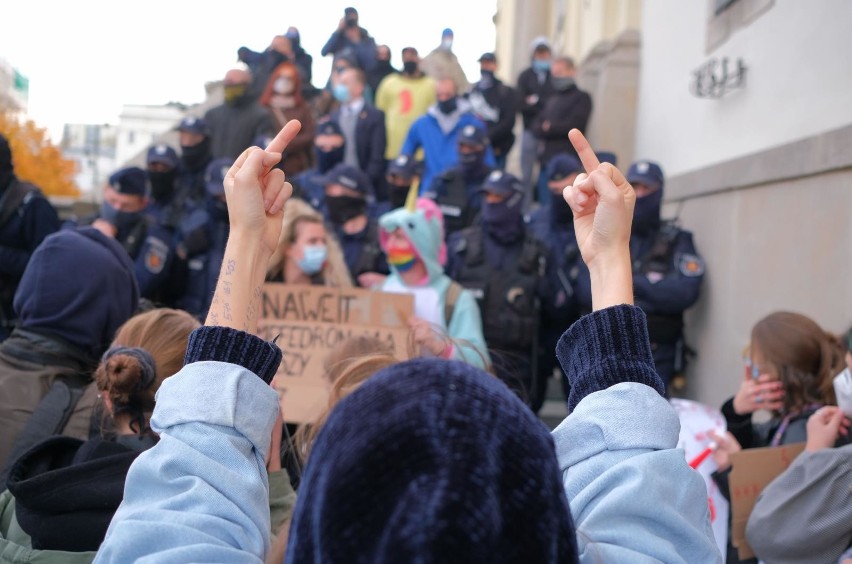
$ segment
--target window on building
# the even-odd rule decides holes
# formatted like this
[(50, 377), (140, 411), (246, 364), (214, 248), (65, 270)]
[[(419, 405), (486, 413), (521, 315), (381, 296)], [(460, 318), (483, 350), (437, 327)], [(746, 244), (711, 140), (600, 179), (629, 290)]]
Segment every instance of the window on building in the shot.
[(775, 0), (708, 0), (708, 18), (706, 40), (706, 50), (708, 54), (720, 46), (739, 29), (749, 25), (767, 11), (774, 5)]

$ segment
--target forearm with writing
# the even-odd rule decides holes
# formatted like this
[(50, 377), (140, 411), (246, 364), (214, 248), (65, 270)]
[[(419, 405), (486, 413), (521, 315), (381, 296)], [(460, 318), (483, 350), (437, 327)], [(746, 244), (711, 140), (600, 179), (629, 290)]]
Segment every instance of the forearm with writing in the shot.
[(246, 236), (232, 232), (227, 244), (221, 269), (213, 299), (205, 324), (209, 326), (217, 326), (226, 327), (255, 334), (257, 326), (256, 321), (261, 298), (262, 287), (265, 278), (269, 253), (263, 250), (262, 244), (256, 237)]

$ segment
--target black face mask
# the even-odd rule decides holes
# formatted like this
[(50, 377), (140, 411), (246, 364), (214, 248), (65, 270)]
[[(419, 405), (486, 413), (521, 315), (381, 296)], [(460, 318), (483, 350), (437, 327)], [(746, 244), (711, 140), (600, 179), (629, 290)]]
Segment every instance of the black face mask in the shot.
[(364, 214), (366, 210), (366, 202), (363, 198), (348, 196), (326, 196), (326, 202), (331, 222), (336, 225), (342, 225), (352, 219)]
[(195, 172), (199, 171), (206, 167), (211, 158), (210, 147), (210, 138), (206, 137), (199, 143), (192, 146), (181, 146), (182, 155), (181, 157), (182, 161), (188, 170)]
[(164, 202), (170, 199), (174, 191), (174, 183), (178, 171), (174, 169), (166, 172), (155, 172), (149, 171), (148, 174), (151, 186), (151, 196), (154, 201), (159, 202)]
[(389, 197), (392, 209), (402, 208), (406, 202), (410, 186), (389, 185)]
[(551, 221), (555, 224), (567, 224), (573, 222), (573, 213), (570, 207), (561, 195), (553, 194), (551, 201)]
[(405, 61), (403, 64), (403, 70), (405, 74), (412, 75), (416, 74), (418, 71), (418, 61)]
[(339, 163), (343, 162), (344, 156), (344, 146), (342, 145), (341, 147), (327, 151), (322, 151), (318, 147), (316, 151), (317, 163), (317, 168), (320, 173), (326, 173)]
[(441, 112), (447, 115), (451, 114), (456, 110), (458, 106), (456, 97), (446, 100), (438, 102), (438, 107)]
[(470, 153), (459, 153), (459, 165), (463, 175), (467, 179), (474, 177), (484, 169), (484, 160), (485, 154), (483, 150)]
[(495, 77), (494, 72), (489, 70), (481, 70), (481, 79), (479, 85), (481, 89), (486, 89), (490, 88), (494, 85)]
[(358, 20), (354, 18), (347, 18), (345, 23), (346, 27), (351, 28), (357, 28), (358, 26)]

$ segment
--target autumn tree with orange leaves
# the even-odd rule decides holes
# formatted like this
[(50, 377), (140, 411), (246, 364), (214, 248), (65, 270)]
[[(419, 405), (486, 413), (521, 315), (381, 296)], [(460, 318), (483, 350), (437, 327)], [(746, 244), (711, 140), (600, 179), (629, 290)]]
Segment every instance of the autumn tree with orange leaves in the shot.
[(50, 142), (45, 129), (38, 127), (31, 119), (21, 124), (9, 115), (0, 112), (0, 132), (8, 141), (11, 149), (15, 174), (19, 179), (36, 185), (47, 196), (78, 196), (80, 192), (73, 180), (76, 171), (76, 162), (64, 157), (59, 148)]

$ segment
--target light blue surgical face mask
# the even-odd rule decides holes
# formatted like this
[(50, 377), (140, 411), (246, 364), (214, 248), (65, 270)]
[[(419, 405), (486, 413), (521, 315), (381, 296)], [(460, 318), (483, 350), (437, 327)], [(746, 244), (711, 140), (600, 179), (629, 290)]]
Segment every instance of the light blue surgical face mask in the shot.
[(327, 249), (326, 245), (309, 245), (304, 247), (303, 252), (303, 258), (299, 259), (298, 266), (304, 273), (312, 276), (320, 272), (327, 259)]
[(551, 61), (548, 59), (536, 59), (532, 61), (532, 65), (534, 70), (540, 72), (546, 72), (550, 70), (551, 65)]
[(338, 84), (334, 86), (332, 93), (336, 100), (342, 103), (347, 103), (350, 99), (350, 94), (348, 88), (342, 84)]

